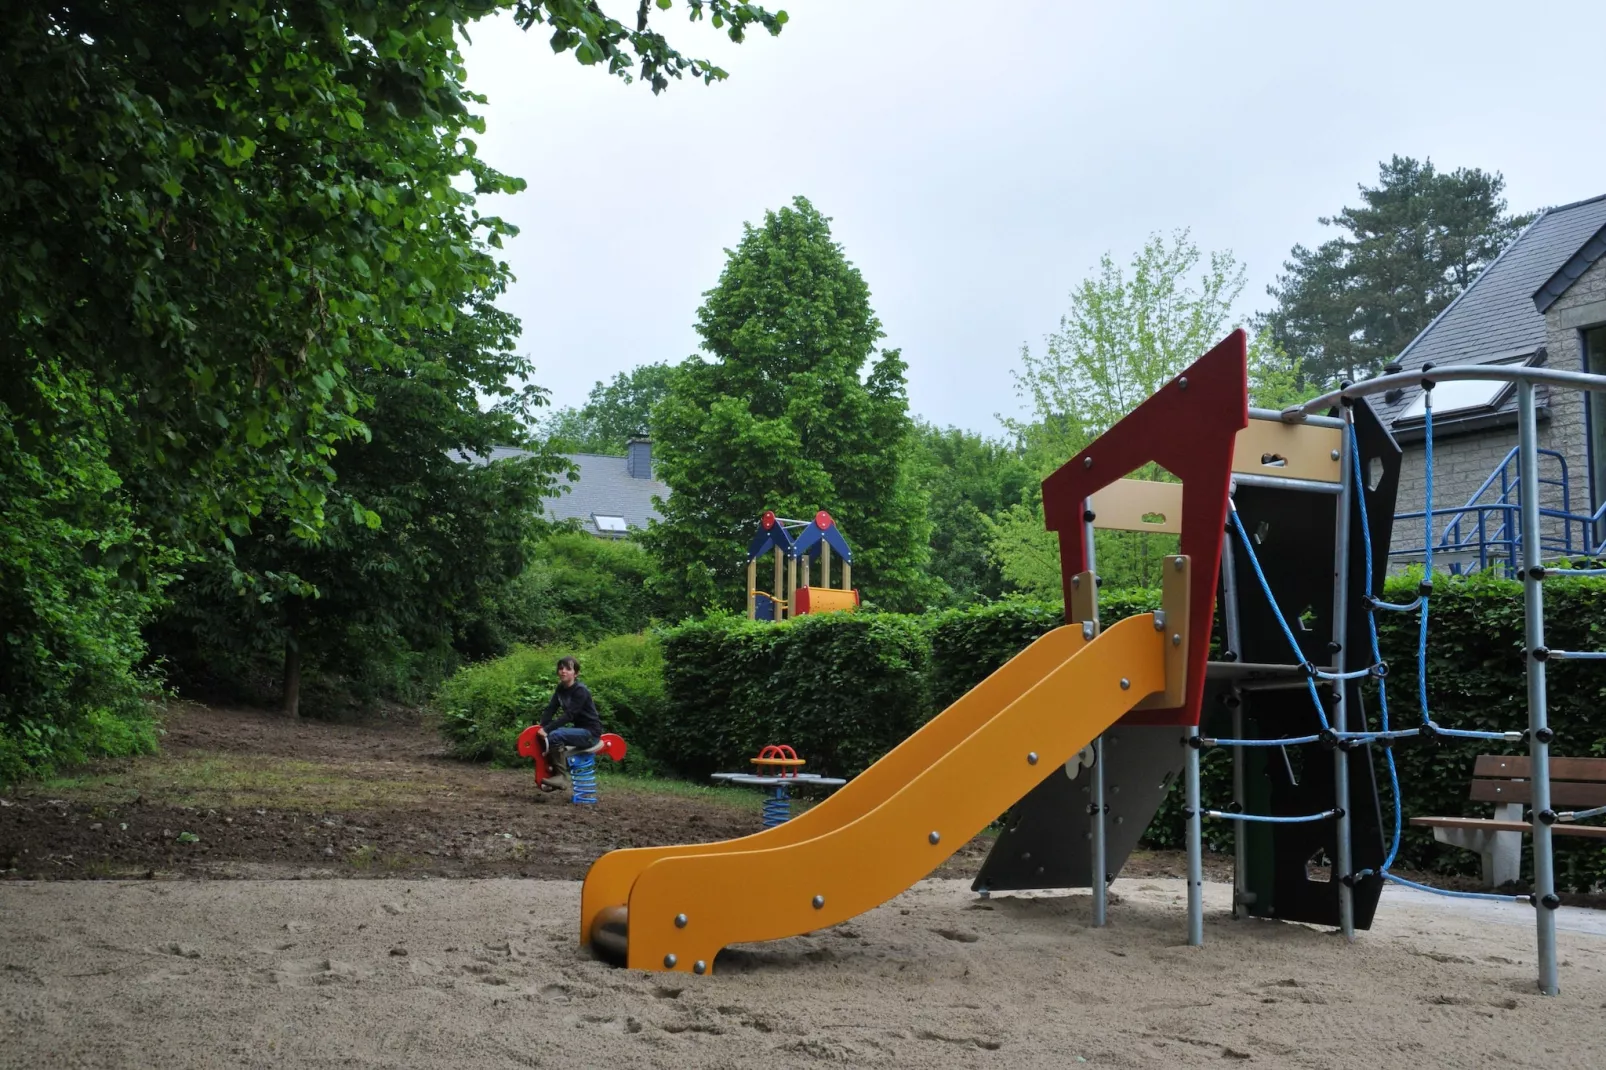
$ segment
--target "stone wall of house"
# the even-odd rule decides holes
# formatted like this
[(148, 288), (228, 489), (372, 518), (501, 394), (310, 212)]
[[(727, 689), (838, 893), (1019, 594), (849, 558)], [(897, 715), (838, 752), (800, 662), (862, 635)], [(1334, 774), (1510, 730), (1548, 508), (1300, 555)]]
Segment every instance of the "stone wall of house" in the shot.
[[(1544, 486), (1541, 499), (1546, 507), (1584, 513), (1592, 510), (1584, 397), (1579, 390), (1539, 388), (1538, 400), (1548, 417), (1539, 423), (1540, 448), (1557, 450), (1565, 459), (1571, 502), (1564, 502), (1560, 486)], [(1466, 503), (1517, 443), (1517, 428), (1513, 425), (1435, 439), (1434, 508), (1455, 508)], [(1606, 261), (1596, 262), (1546, 313), (1548, 368), (1582, 371), (1579, 329), (1606, 323)], [(1405, 445), (1398, 502), (1399, 511), (1422, 510), (1425, 493), (1423, 444), (1418, 442)], [(1393, 547), (1400, 549), (1423, 546), (1422, 519), (1395, 523)], [(1564, 536), (1562, 521), (1548, 517), (1542, 524), (1547, 542), (1562, 543)], [(1541, 458), (1540, 478), (1560, 480), (1562, 462), (1549, 456)], [(1461, 523), (1464, 535), (1475, 532), (1477, 514), (1467, 514)], [(1435, 568), (1447, 568), (1459, 557), (1435, 553)], [(1421, 557), (1417, 554), (1397, 556), (1392, 563), (1399, 567)], [(1485, 514), (1487, 531), (1500, 524), (1491, 512)], [(1493, 502), (1499, 495), (1498, 482), (1482, 499)], [(1575, 545), (1584, 537), (1581, 528), (1574, 524), (1572, 534)], [(1435, 523), (1435, 532), (1441, 534), (1450, 517)]]

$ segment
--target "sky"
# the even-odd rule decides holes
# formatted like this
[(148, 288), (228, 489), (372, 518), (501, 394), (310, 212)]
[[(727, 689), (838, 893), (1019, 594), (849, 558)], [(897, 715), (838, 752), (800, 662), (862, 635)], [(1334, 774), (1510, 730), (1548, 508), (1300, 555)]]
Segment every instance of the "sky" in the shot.
[[(685, 54), (715, 59), (731, 77), (712, 86), (677, 81), (661, 96), (552, 53), (540, 26), (526, 34), (507, 20), (474, 24), (466, 51), (469, 88), (489, 96), (479, 153), (495, 167), (528, 180), (526, 192), (482, 204), (522, 228), (505, 250), (517, 280), (500, 303), (524, 321), (522, 345), (555, 406), (581, 404), (593, 383), (645, 362), (681, 360), (696, 351), (695, 312), (749, 223), (803, 195), (832, 220), (833, 235), (865, 277), (886, 338), (907, 360), (911, 412), (936, 423), (996, 435), (999, 417), (1024, 414), (1012, 380), (1024, 344), (1039, 352), (1068, 306), (1067, 295), (1107, 251), (1123, 263), (1153, 234), (1187, 228), (1202, 251), (1230, 250), (1248, 269), (1240, 316), (1271, 307), (1267, 291), (1295, 243), (1313, 246), (1335, 233), (1317, 220), (1359, 200), (1357, 186), (1376, 182), (1378, 163), (1396, 154), (1503, 173), (1513, 212), (1606, 194), (1606, 103), (1597, 44), (1606, 39), (1606, 5), (1597, 0), (1557, 0), (1531, 9), (1474, 0), (1319, 3), (1183, 0), (1120, 3), (921, 0), (774, 0), (791, 18), (778, 38), (759, 31), (738, 47), (705, 22), (689, 23), (680, 4), (653, 23)], [(602, 0), (605, 11), (630, 20), (636, 4)]]

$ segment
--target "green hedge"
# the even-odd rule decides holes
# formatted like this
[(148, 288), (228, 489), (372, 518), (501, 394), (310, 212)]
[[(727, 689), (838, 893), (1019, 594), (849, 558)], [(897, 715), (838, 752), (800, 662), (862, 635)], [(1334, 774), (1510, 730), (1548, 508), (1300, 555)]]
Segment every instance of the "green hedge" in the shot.
[[(624, 636), (577, 653), (609, 727), (627, 736), (637, 762), (702, 781), (714, 771), (743, 769), (765, 743), (789, 743), (810, 761), (810, 771), (854, 776), (1063, 618), (1059, 604), (1013, 600), (922, 617), (872, 613), (814, 616), (779, 625), (722, 617), (688, 622), (652, 637)], [(1489, 576), (1438, 578), (1431, 604), (1429, 659), (1430, 705), (1435, 720), (1444, 726), (1509, 731), (1526, 727), (1521, 585)], [(554, 683), (555, 649), (521, 649), (508, 658), (462, 671), (440, 693), (446, 731), (461, 755), (511, 760), (514, 737), (544, 704)], [(1481, 753), (1524, 753), (1522, 745), (1440, 739), (1430, 743), (1408, 740), (1395, 747), (1406, 815), (1488, 815), (1488, 806), (1466, 801), (1475, 756)], [(1596, 663), (1550, 663), (1550, 716), (1559, 756), (1606, 756), (1606, 671)], [(1606, 650), (1606, 582), (1554, 579), (1546, 582), (1547, 643), (1557, 649)], [(1380, 613), (1378, 619), (1394, 728), (1417, 725), (1417, 614)], [(1558, 884), (1580, 890), (1606, 882), (1606, 851), (1596, 841), (1557, 837)], [(1429, 831), (1406, 829), (1399, 865), (1447, 873), (1476, 874), (1477, 856), (1435, 844)], [(1150, 847), (1182, 846), (1181, 786), (1164, 803), (1144, 837)], [(1230, 753), (1207, 750), (1202, 767), (1204, 798), (1222, 804), (1231, 797)], [(1107, 622), (1156, 607), (1158, 591), (1105, 592), (1100, 613)], [(1209, 848), (1230, 852), (1233, 829), (1222, 821), (1205, 825)], [(1414, 598), (1415, 577), (1391, 581), (1385, 596), (1396, 603)], [(1393, 804), (1382, 752), (1374, 749), (1387, 822)], [(1364, 697), (1374, 728), (1378, 706), (1374, 689)]]
[[(697, 778), (717, 769), (741, 768), (764, 742), (790, 742), (819, 769), (853, 775), (1064, 618), (1058, 604), (1015, 600), (919, 618), (880, 614), (808, 618), (783, 626), (726, 619), (688, 623), (666, 633), (666, 726), (650, 727), (653, 751), (669, 768)], [(1490, 576), (1438, 579), (1430, 616), (1430, 705), (1435, 721), (1448, 727), (1506, 730), (1526, 728), (1521, 585)], [(1441, 739), (1430, 744), (1408, 740), (1395, 748), (1406, 815), (1487, 815), (1489, 807), (1466, 801), (1475, 756), (1481, 753), (1523, 753), (1522, 745)], [(1596, 664), (1572, 662), (1550, 665), (1550, 721), (1559, 734), (1554, 751), (1565, 756), (1606, 755), (1606, 672)], [(1547, 580), (1547, 643), (1558, 649), (1606, 649), (1606, 584), (1587, 580)], [(1381, 613), (1378, 618), (1394, 728), (1420, 723), (1416, 678), (1417, 614)], [(1606, 881), (1606, 852), (1594, 841), (1557, 837), (1557, 873), (1561, 886), (1580, 890)], [(1435, 844), (1430, 831), (1406, 828), (1399, 864), (1443, 873), (1476, 874), (1477, 856)], [(1172, 849), (1184, 843), (1180, 782), (1144, 835), (1147, 846)], [(1201, 767), (1205, 799), (1226, 802), (1232, 789), (1230, 752), (1207, 750)], [(1107, 622), (1157, 606), (1158, 591), (1104, 592), (1100, 614)], [(1210, 849), (1231, 851), (1232, 827), (1213, 821), (1205, 826)], [(1391, 581), (1385, 596), (1396, 603), (1414, 598), (1415, 576)], [(1381, 751), (1374, 751), (1386, 822), (1391, 820), (1391, 792)], [(1376, 690), (1365, 697), (1375, 727)]]
[(528, 762), (516, 754), (516, 739), (523, 729), (538, 721), (557, 684), (556, 660), (571, 653), (581, 664), (581, 680), (591, 689), (606, 730), (620, 733), (632, 746), (623, 764), (624, 771), (645, 771), (650, 765), (650, 755), (635, 744), (647, 725), (663, 723), (664, 667), (660, 643), (652, 635), (627, 635), (610, 638), (587, 648), (519, 647), (507, 656), (460, 670), (437, 690), (435, 704), (440, 713), (442, 730), (458, 756), (508, 765)]
[(666, 720), (644, 732), (642, 744), (673, 770), (699, 780), (712, 772), (744, 770), (764, 744), (788, 743), (809, 761), (809, 772), (854, 776), (917, 729), (932, 712), (929, 693), (930, 645), (921, 618), (893, 614), (859, 613), (807, 617), (779, 626), (729, 616), (689, 622), (664, 633)]

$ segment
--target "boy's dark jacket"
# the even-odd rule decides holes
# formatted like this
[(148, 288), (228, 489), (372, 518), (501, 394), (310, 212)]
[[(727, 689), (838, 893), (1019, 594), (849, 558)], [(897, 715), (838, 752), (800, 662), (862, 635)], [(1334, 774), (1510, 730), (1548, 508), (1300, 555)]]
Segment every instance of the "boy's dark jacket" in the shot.
[(603, 733), (602, 725), (591, 694), (585, 684), (577, 680), (572, 686), (565, 688), (561, 685), (557, 687), (544, 712), (540, 726), (543, 731), (549, 732), (555, 728), (571, 724), (589, 732), (595, 737), (600, 737)]

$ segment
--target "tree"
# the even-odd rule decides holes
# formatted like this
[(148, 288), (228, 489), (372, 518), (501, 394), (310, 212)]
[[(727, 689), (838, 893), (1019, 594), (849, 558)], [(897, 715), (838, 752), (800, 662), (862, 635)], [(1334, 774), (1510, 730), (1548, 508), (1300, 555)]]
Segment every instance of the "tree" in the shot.
[(1037, 478), (1021, 454), (1012, 447), (957, 428), (941, 429), (917, 420), (913, 451), (914, 479), (929, 498), (931, 576), (946, 587), (945, 604), (960, 605), (1001, 597), (1008, 590), (1003, 576), (989, 552), (990, 518), (1010, 507), (1031, 499)]
[[(5, 420), (23, 433), (0, 441), (0, 516), (20, 517), (41, 485), (65, 492), (23, 535), (35, 573), (0, 572), (0, 617), (9, 629), (73, 590), (118, 583), (141, 597), (104, 596), (135, 610), (81, 614), (73, 628), (37, 631), (57, 646), (20, 645), (39, 672), (5, 674), (7, 733), (27, 720), (37, 740), (65, 727), (56, 694), (104, 694), (108, 680), (122, 680), (116, 709), (128, 708), (139, 644), (125, 642), (126, 622), (146, 612), (179, 556), (226, 555), (259, 524), (282, 523), (287, 537), (315, 543), (328, 525), (334, 452), (369, 433), (362, 420), (370, 374), (407, 374), (424, 339), (450, 330), (474, 294), (494, 290), (507, 273), (493, 252), (512, 228), (473, 209), (477, 195), (523, 188), (479, 161), (471, 134), (483, 130), (466, 87), (457, 34), (474, 20), (502, 11), (551, 28), (553, 49), (662, 91), (670, 78), (724, 79), (718, 66), (681, 55), (638, 11), (634, 29), (601, 14), (590, 0), (491, 0), (394, 4), (325, 0), (286, 5), (247, 0), (175, 5), (57, 1), (4, 6), (0, 30), (0, 380), (39, 385), (7, 394)], [(778, 33), (786, 15), (732, 0), (688, 0), (688, 11), (740, 40), (752, 25)], [(96, 645), (97, 683), (87, 691), (48, 682), (83, 665), (84, 642)], [(34, 545), (50, 531), (72, 536), (67, 545)], [(100, 515), (128, 518), (96, 527)]]
[[(1245, 271), (1229, 251), (1211, 253), (1207, 261), (1184, 230), (1169, 237), (1152, 236), (1124, 269), (1106, 252), (1096, 275), (1085, 279), (1071, 293), (1069, 310), (1039, 356), (1023, 346), (1016, 391), (1031, 405), (1032, 420), (1005, 422), (1024, 444), (1027, 460), (1040, 480), (1114, 424), (1233, 330), (1232, 311), (1244, 285)], [(1030, 500), (1001, 512), (991, 523), (991, 551), (1005, 579), (1015, 588), (1045, 597), (1058, 597), (1061, 589), (1057, 538), (1044, 529), (1039, 487)], [(1158, 558), (1174, 550), (1174, 538), (1140, 533), (1099, 532), (1094, 543), (1098, 570), (1108, 584), (1148, 586), (1158, 581)], [(1251, 403), (1270, 406), (1295, 400), (1298, 366), (1262, 334), (1250, 342)], [(1134, 475), (1151, 479), (1171, 478), (1152, 464)]]
[(915, 608), (934, 591), (926, 565), (927, 509), (908, 465), (910, 432), (903, 361), (897, 350), (875, 350), (882, 333), (864, 279), (831, 236), (828, 218), (799, 196), (788, 207), (766, 213), (762, 226), (744, 225), (743, 238), (698, 312), (697, 328), (709, 359), (691, 356), (675, 370), (667, 396), (654, 412), (659, 476), (671, 487), (661, 521), (650, 528), (645, 541), (660, 562), (667, 593), (678, 611), (743, 604), (745, 546), (763, 510), (807, 518), (824, 509), (836, 517), (855, 549), (853, 580), (880, 606)]
[(1431, 162), (1396, 156), (1380, 166), (1377, 187), (1358, 187), (1363, 204), (1318, 221), (1342, 232), (1313, 250), (1296, 244), (1276, 284), (1266, 290), (1278, 304), (1257, 321), (1285, 352), (1298, 359), (1308, 380), (1319, 385), (1367, 377), (1393, 358), (1509, 244), (1534, 216), (1508, 214), (1501, 174), (1463, 168), (1441, 174)]
[(627, 441), (635, 435), (651, 435), (651, 412), (667, 393), (673, 368), (665, 363), (652, 363), (619, 373), (609, 383), (595, 382), (585, 405), (579, 408), (568, 407), (558, 410), (543, 423), (543, 430), (550, 447), (566, 452), (623, 455)]
[[(330, 461), (336, 475), (321, 539), (295, 539), (288, 517), (266, 512), (227, 554), (212, 554), (174, 590), (177, 611), (166, 625), (183, 636), (165, 649), (177, 661), (190, 662), (196, 649), (208, 660), (228, 657), (228, 651), (277, 666), (285, 712), (297, 715), (304, 668), (321, 668), (332, 674), (358, 677), (369, 660), (418, 652), (439, 654), (469, 638), (465, 634), (524, 568), (529, 537), (539, 526), (540, 507), (566, 463), (530, 439), (533, 412), (545, 399), (537, 387), (509, 388), (532, 371), (529, 361), (511, 352), (518, 322), (496, 308), (487, 293), (455, 319), (451, 330), (421, 341), (417, 361), (405, 370), (364, 369), (353, 378), (372, 402), (364, 414), (370, 435), (335, 452)], [(463, 461), (504, 443), (524, 447), (528, 455), (487, 465)], [(487, 394), (500, 400), (487, 409), (478, 400)]]

